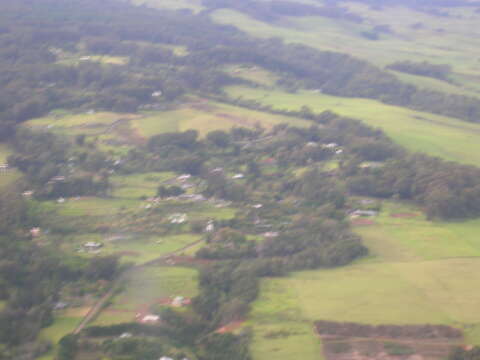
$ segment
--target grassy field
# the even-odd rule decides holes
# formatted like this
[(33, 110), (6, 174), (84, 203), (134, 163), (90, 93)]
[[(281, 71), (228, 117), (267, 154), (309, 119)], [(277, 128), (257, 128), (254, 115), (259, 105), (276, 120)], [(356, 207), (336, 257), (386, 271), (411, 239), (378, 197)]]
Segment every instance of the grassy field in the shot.
[[(219, 23), (233, 25), (254, 36), (265, 38), (279, 37), (290, 43), (300, 43), (320, 49), (347, 53), (369, 61), (381, 67), (400, 60), (427, 61), (434, 63), (447, 63), (453, 66), (456, 75), (462, 86), (441, 89), (456, 92), (478, 92), (478, 80), (471, 77), (480, 75), (480, 68), (475, 55), (479, 45), (480, 31), (477, 25), (480, 19), (480, 15), (472, 10), (461, 9), (459, 14), (448, 17), (443, 17), (440, 24), (439, 17), (401, 7), (387, 7), (379, 11), (360, 4), (347, 3), (351, 11), (364, 17), (366, 21), (358, 24), (341, 20), (321, 17), (284, 17), (273, 24), (259, 21), (238, 12), (226, 9), (218, 10), (212, 14), (213, 20)], [(373, 41), (362, 36), (362, 32), (369, 31), (376, 25), (389, 25), (393, 32), (381, 35), (380, 40)], [(421, 28), (415, 29), (413, 25), (421, 23)], [(441, 35), (442, 42), (437, 41)], [(428, 88), (437, 89), (429, 85)]]
[(112, 300), (112, 304), (101, 313), (94, 323), (94, 325), (105, 325), (119, 323), (127, 321), (134, 321), (136, 313), (143, 313), (148, 312), (149, 307), (157, 303), (160, 299), (165, 298), (179, 296), (183, 296), (187, 298), (194, 297), (197, 293), (197, 271), (189, 268), (173, 267), (143, 267), (131, 272), (125, 284), (124, 290)]
[[(385, 203), (375, 225), (355, 228), (371, 251), (370, 256), (349, 266), (335, 269), (298, 272), (284, 278), (262, 280), (260, 298), (255, 302), (247, 324), (253, 327), (255, 336), (252, 348), (255, 360), (268, 359), (267, 354), (277, 348), (276, 359), (289, 359), (291, 349), (301, 346), (306, 355), (302, 359), (309, 360), (319, 359), (318, 339), (310, 328), (313, 320), (349, 321), (373, 324), (421, 324), (428, 323), (453, 325), (464, 329), (467, 343), (480, 344), (480, 315), (476, 309), (480, 298), (480, 294), (475, 288), (479, 280), (480, 260), (480, 240), (478, 236), (480, 220), (474, 220), (461, 223), (440, 223), (428, 221), (418, 209), (405, 204)], [(306, 331), (292, 331), (301, 327)]]
[(287, 92), (237, 86), (226, 89), (230, 96), (256, 100), (264, 104), (271, 105), (280, 109), (288, 109), (299, 110), (303, 105), (307, 105), (317, 112), (331, 110), (341, 115), (359, 119), (371, 126), (382, 128), (393, 140), (411, 150), (422, 152), (449, 160), (476, 165), (480, 164), (480, 125), (465, 122), (441, 116), (415, 111), (400, 107), (383, 104), (375, 100), (355, 98), (345, 98), (303, 91), (293, 94)]
[(150, 7), (161, 9), (169, 9), (173, 10), (186, 9), (190, 9), (197, 12), (203, 9), (201, 0), (131, 0), (132, 3), (138, 5), (146, 5)]
[(156, 196), (157, 190), (160, 183), (175, 176), (175, 174), (171, 172), (164, 172), (162, 173), (150, 173), (114, 176), (110, 179), (114, 189), (112, 194), (115, 198), (138, 199), (143, 196), (148, 197), (152, 197)]
[(231, 65), (225, 66), (224, 71), (231, 76), (240, 78), (257, 83), (257, 84), (270, 87), (274, 86), (279, 77), (273, 73), (265, 69), (255, 66), (256, 67), (239, 65)]
[(299, 126), (309, 126), (308, 122), (298, 118), (267, 114), (265, 113), (205, 100), (199, 100), (201, 101), (189, 103), (171, 111), (144, 113), (145, 117), (132, 121), (133, 125), (139, 132), (142, 136), (147, 137), (166, 132), (181, 131), (192, 129), (196, 129), (202, 135), (214, 130), (222, 129), (227, 130), (235, 126), (252, 128), (259, 124), (266, 128), (270, 128), (277, 124), (284, 122)]
[[(82, 318), (82, 314), (78, 314), (78, 316), (73, 316), (66, 311), (59, 313), (55, 315), (55, 320), (53, 325), (44, 329), (40, 333), (40, 338), (49, 341), (53, 344), (57, 344), (60, 339), (64, 336), (74, 331), (76, 327), (80, 322)], [(39, 360), (54, 360), (56, 352), (56, 347), (53, 347), (48, 353), (39, 358)]]

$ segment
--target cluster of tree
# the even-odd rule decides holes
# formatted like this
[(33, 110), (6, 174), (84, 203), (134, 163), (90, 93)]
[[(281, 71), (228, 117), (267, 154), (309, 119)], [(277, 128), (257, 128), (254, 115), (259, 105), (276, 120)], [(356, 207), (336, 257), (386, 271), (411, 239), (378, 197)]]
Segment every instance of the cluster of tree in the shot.
[(401, 61), (388, 65), (387, 68), (389, 69), (411, 74), (434, 78), (445, 81), (448, 81), (448, 77), (452, 70), (451, 66), (446, 64), (433, 64), (425, 61), (423, 62)]
[(23, 129), (18, 131), (11, 142), (17, 152), (8, 158), (9, 164), (16, 167), (26, 175), (27, 182), (32, 185), (37, 197), (50, 198), (67, 197), (89, 195), (107, 195), (109, 188), (109, 170), (112, 164), (103, 153), (91, 147), (83, 146), (81, 151), (75, 152), (73, 144), (51, 133), (45, 132), (34, 132)]
[(415, 201), (423, 206), (430, 217), (436, 217), (448, 219), (453, 219), (473, 217), (480, 215), (480, 170), (475, 167), (446, 162), (438, 159), (419, 154), (403, 156), (393, 159), (380, 168), (374, 169), (352, 169), (347, 165), (345, 171), (350, 173), (348, 180), (348, 187), (353, 193), (372, 196), (385, 197), (393, 197)]
[(471, 349), (467, 349), (458, 347), (453, 351), (451, 353), (448, 358), (450, 360), (476, 360), (480, 359), (480, 347), (476, 346)]

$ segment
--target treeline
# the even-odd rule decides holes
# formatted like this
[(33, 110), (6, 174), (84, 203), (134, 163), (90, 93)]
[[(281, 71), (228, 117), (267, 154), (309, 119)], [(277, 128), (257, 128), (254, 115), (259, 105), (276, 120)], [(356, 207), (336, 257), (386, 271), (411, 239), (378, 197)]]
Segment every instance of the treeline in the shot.
[(444, 64), (434, 64), (426, 62), (399, 61), (394, 63), (387, 66), (387, 70), (388, 69), (394, 70), (410, 74), (428, 77), (434, 78), (445, 81), (448, 81), (448, 77), (451, 73), (452, 70), (450, 65)]

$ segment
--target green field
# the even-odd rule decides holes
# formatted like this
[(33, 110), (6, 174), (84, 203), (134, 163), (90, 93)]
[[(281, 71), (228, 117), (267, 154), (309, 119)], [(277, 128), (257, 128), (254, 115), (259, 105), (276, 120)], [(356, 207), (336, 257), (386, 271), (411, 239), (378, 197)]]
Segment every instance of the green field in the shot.
[(138, 5), (146, 5), (150, 7), (162, 9), (169, 9), (173, 10), (186, 9), (190, 9), (197, 12), (203, 9), (201, 4), (201, 0), (131, 0), (132, 3)]
[[(290, 351), (301, 344), (306, 353), (305, 360), (319, 359), (318, 340), (311, 328), (312, 321), (319, 320), (346, 321), (375, 324), (421, 324), (428, 323), (453, 325), (465, 330), (467, 343), (480, 344), (480, 315), (476, 309), (480, 298), (480, 294), (476, 289), (480, 267), (480, 219), (459, 223), (440, 223), (428, 221), (419, 210), (411, 206), (401, 204), (385, 203), (375, 225), (355, 228), (357, 232), (362, 235), (371, 252), (370, 256), (349, 266), (335, 269), (298, 272), (284, 278), (263, 280), (259, 299), (255, 302), (248, 321), (255, 334), (252, 349), (255, 360), (268, 359), (267, 354), (277, 347), (276, 358), (281, 360), (290, 357)], [(278, 346), (280, 340), (270, 337), (269, 333), (280, 333), (296, 327), (311, 330), (284, 336), (281, 342), (285, 346)]]
[(232, 97), (242, 97), (246, 99), (253, 99), (265, 104), (281, 109), (298, 110), (305, 104), (317, 112), (330, 110), (344, 116), (360, 119), (370, 126), (382, 128), (395, 142), (413, 151), (423, 152), (427, 154), (462, 163), (477, 165), (480, 163), (480, 125), (461, 121), (446, 117), (412, 110), (395, 106), (387, 105), (375, 100), (356, 98), (344, 98), (304, 91), (293, 94), (278, 90), (277, 91), (246, 87), (235, 86), (227, 89), (228, 94)]
[(145, 113), (143, 118), (132, 121), (134, 128), (136, 128), (142, 136), (147, 137), (166, 132), (183, 131), (191, 129), (198, 130), (202, 136), (211, 131), (221, 129), (227, 130), (235, 126), (252, 128), (259, 124), (266, 128), (270, 128), (277, 124), (285, 122), (298, 126), (308, 126), (309, 122), (297, 118), (277, 115), (273, 115), (261, 112), (205, 100), (198, 100), (200, 101), (189, 103), (171, 111)]
[[(480, 32), (478, 25), (480, 15), (473, 10), (460, 9), (453, 16), (442, 18), (441, 24), (438, 17), (402, 7), (386, 7), (379, 11), (372, 9), (365, 5), (353, 3), (348, 3), (347, 7), (354, 13), (361, 15), (367, 20), (362, 23), (355, 23), (342, 20), (322, 17), (284, 17), (270, 24), (252, 18), (239, 12), (228, 9), (217, 10), (212, 15), (212, 19), (219, 23), (233, 25), (253, 36), (264, 38), (279, 37), (290, 43), (301, 43), (319, 49), (347, 53), (353, 56), (367, 60), (382, 67), (399, 60), (424, 61), (435, 63), (446, 63), (453, 66), (456, 80), (463, 85), (449, 88), (455, 92), (479, 92), (478, 77), (480, 73), (480, 67), (476, 59), (476, 52), (479, 46)], [(389, 25), (394, 32), (390, 34), (383, 34), (378, 41), (369, 40), (360, 34), (365, 31), (370, 31), (375, 25)], [(422, 29), (414, 29), (412, 25), (422, 23)], [(441, 36), (442, 42), (438, 41)]]
[(197, 293), (197, 271), (189, 268), (173, 267), (146, 267), (142, 268), (138, 268), (131, 272), (125, 282), (124, 290), (118, 295), (114, 297), (110, 306), (103, 311), (93, 324), (96, 325), (106, 325), (130, 321), (134, 321), (136, 314), (140, 312), (145, 313), (151, 306), (156, 304), (160, 299), (169, 297), (182, 296), (188, 298), (194, 297)]
[(138, 199), (141, 197), (152, 197), (156, 196), (157, 190), (160, 183), (173, 177), (175, 177), (175, 174), (171, 172), (165, 172), (161, 173), (149, 173), (126, 175), (119, 176), (117, 175), (110, 178), (114, 190), (112, 194), (115, 198)]

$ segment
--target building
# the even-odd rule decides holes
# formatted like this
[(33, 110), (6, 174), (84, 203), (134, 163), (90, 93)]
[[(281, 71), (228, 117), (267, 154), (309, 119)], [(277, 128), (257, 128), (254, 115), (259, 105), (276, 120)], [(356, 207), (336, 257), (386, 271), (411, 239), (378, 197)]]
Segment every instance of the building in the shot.
[(157, 315), (149, 314), (143, 317), (141, 321), (143, 323), (157, 323), (160, 319), (161, 318)]
[(94, 242), (90, 241), (92, 242), (88, 242), (83, 245), (86, 250), (90, 251), (94, 251), (99, 249), (104, 246), (103, 245), (103, 244), (99, 242)]
[(39, 227), (35, 227), (30, 230), (30, 233), (32, 237), (36, 237), (40, 236), (41, 232), (41, 229)]
[(244, 174), (239, 173), (234, 175), (233, 174), (232, 179), (240, 179), (244, 178)]

